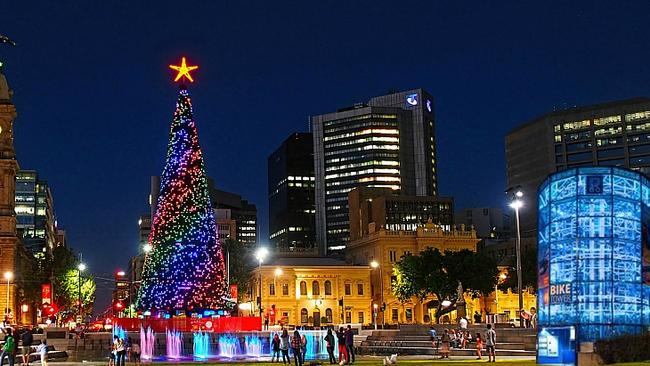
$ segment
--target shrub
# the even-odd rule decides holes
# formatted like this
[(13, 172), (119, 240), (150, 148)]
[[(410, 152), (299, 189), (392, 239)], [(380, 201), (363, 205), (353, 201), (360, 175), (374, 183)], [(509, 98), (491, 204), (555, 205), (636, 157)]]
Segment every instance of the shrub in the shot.
[(631, 334), (605, 340), (596, 341), (594, 345), (594, 351), (603, 361), (606, 364), (629, 362), (636, 362), (650, 360), (650, 333), (646, 332), (639, 334)]

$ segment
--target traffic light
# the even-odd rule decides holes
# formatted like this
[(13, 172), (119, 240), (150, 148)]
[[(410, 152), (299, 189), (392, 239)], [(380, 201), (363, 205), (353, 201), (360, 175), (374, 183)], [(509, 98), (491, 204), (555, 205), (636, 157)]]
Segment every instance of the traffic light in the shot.
[(381, 312), (384, 312), (386, 308), (386, 306), (385, 301), (383, 304), (382, 302), (381, 308)]

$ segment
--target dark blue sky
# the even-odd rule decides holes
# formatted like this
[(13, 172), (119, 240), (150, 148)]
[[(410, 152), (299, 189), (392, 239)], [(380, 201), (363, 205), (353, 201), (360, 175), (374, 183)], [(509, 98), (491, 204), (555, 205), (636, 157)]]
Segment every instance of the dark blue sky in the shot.
[(137, 218), (146, 208), (150, 176), (162, 172), (169, 127), (177, 91), (167, 66), (186, 54), (190, 62), (200, 64), (191, 92), (207, 169), (220, 188), (240, 193), (258, 205), (261, 237), (267, 237), (266, 158), (292, 131), (308, 130), (307, 116), (331, 111), (394, 89), (424, 88), (435, 96), (440, 188), (443, 195), (454, 195), (458, 207), (502, 204), (505, 181), (504, 136), (512, 128), (553, 108), (650, 95), (648, 1), (604, 2), (465, 2), (447, 5), (430, 1), (297, 1), (287, 2), (249, 1), (158, 1), (153, 2), (7, 1), (0, 8), (0, 31), (20, 44), (17, 48), (0, 47), (19, 116), (15, 123), (16, 148), (21, 168), (37, 170), (52, 186), (59, 224), (68, 231), (70, 245), (83, 253), (93, 271), (104, 274), (124, 265), (137, 249)]

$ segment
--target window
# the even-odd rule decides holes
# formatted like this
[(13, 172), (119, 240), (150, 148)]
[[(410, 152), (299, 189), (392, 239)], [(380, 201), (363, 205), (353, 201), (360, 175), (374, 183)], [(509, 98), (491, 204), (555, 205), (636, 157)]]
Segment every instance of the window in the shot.
[(625, 120), (626, 122), (630, 122), (645, 119), (650, 118), (650, 111), (641, 111), (643, 112), (638, 112), (625, 115)]
[(411, 252), (407, 250), (403, 252), (403, 256), (406, 256), (411, 255)]
[(360, 324), (364, 324), (364, 312), (358, 312), (358, 321)]
[(412, 322), (413, 318), (413, 313), (412, 308), (406, 308), (405, 311), (406, 321), (408, 322)]
[(582, 152), (584, 153), (579, 153), (575, 154), (567, 155), (567, 161), (570, 162), (575, 162), (580, 161), (591, 160), (593, 159), (592, 152)]
[(325, 295), (328, 296), (332, 295), (332, 290), (331, 283), (328, 279), (326, 282), (325, 280), (324, 287)]
[(394, 322), (398, 322), (398, 309), (396, 308), (392, 308), (391, 311), (391, 320)]
[(556, 124), (555, 126), (554, 124), (554, 132), (557, 133), (561, 131), (561, 126), (560, 124)]
[(362, 283), (358, 283), (360, 284), (357, 284), (357, 292), (359, 296), (363, 295), (364, 291), (364, 285)]
[(284, 296), (288, 296), (289, 294), (289, 287), (288, 283), (283, 283), (282, 286), (282, 295)]
[(599, 136), (608, 135), (618, 134), (622, 133), (622, 127), (617, 127), (603, 128), (595, 131), (595, 136)]
[(393, 288), (394, 284), (397, 280), (397, 276), (393, 275), (391, 275), (390, 280), (391, 289)]
[[(389, 253), (389, 257), (391, 262), (396, 262), (396, 250), (390, 250)], [(467, 211), (470, 212), (471, 214), (471, 211)]]
[(271, 283), (269, 286), (269, 295), (274, 296), (275, 294), (275, 284)]
[(351, 323), (352, 322), (351, 319), (351, 312), (347, 311), (349, 312), (346, 312), (345, 318), (345, 322), (347, 323)]
[(587, 128), (590, 126), (590, 120), (583, 120), (581, 121), (580, 121), (564, 123), (563, 127), (565, 131), (580, 129)]
[(624, 156), (624, 151), (622, 147), (621, 148), (617, 148), (604, 150), (600, 150), (596, 153), (599, 159), (606, 158), (613, 158), (615, 157), (620, 158)]
[(566, 147), (567, 152), (573, 152), (586, 149), (590, 149), (592, 147), (592, 143), (590, 141), (586, 142), (583, 142), (567, 144)]
[(318, 281), (313, 281), (312, 284), (312, 295), (320, 295), (320, 289)]
[(331, 308), (327, 308), (325, 312), (325, 317), (327, 318), (327, 322), (329, 323), (333, 323), (333, 313)]
[(350, 296), (351, 294), (351, 285), (350, 283), (346, 283), (344, 287), (345, 287), (345, 294), (346, 296)]
[(306, 308), (302, 308), (301, 311), (301, 323), (308, 323), (308, 312)]
[(621, 118), (620, 114), (615, 116), (611, 116), (599, 118), (595, 118), (594, 121), (594, 125), (597, 126), (601, 126), (609, 124), (619, 123), (621, 122)]
[(301, 281), (300, 284), (300, 295), (302, 296), (306, 296), (307, 294), (307, 285), (305, 281)]
[(631, 155), (646, 154), (650, 153), (650, 145), (638, 145), (634, 146), (630, 146), (629, 149), (629, 154)]

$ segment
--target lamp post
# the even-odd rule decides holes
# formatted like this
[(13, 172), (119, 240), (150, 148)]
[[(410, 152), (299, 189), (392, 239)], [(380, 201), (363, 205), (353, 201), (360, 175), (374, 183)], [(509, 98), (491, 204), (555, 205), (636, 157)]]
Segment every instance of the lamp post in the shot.
[(261, 319), (262, 317), (262, 275), (261, 266), (264, 260), (268, 255), (268, 249), (264, 247), (259, 247), (261, 248), (258, 248), (255, 254), (257, 261), (258, 259), (259, 267), (259, 295), (257, 300), (259, 309), (259, 314)]
[(523, 193), (519, 187), (517, 187), (512, 194), (510, 205), (515, 211), (516, 231), (516, 260), (517, 282), (519, 314), (519, 319), (520, 327), (523, 327), (523, 318), (522, 316), (523, 306), (522, 272), (521, 257), (521, 244), (520, 221), (519, 211), (522, 206), (523, 208)]
[(380, 288), (381, 294), (380, 293), (381, 306), (382, 318), (381, 316), (382, 330), (383, 328), (385, 323), (385, 319), (384, 315), (385, 309), (384, 296), (383, 298), (384, 293), (383, 284), (383, 273), (381, 265), (376, 261), (374, 259), (370, 264), (370, 266), (374, 269), (379, 269)]
[(79, 310), (79, 314), (80, 322), (83, 323), (83, 315), (82, 313), (83, 309), (82, 305), (81, 288), (81, 272), (85, 270), (86, 269), (86, 265), (82, 262), (80, 262), (77, 268), (78, 270), (78, 292)]
[(373, 306), (373, 311), (374, 325), (374, 329), (377, 330), (377, 318), (378, 304), (374, 303)]
[(8, 271), (4, 273), (4, 277), (7, 281), (6, 292), (6, 299), (5, 316), (9, 315), (10, 307), (10, 282), (13, 277), (13, 272), (9, 271)]

